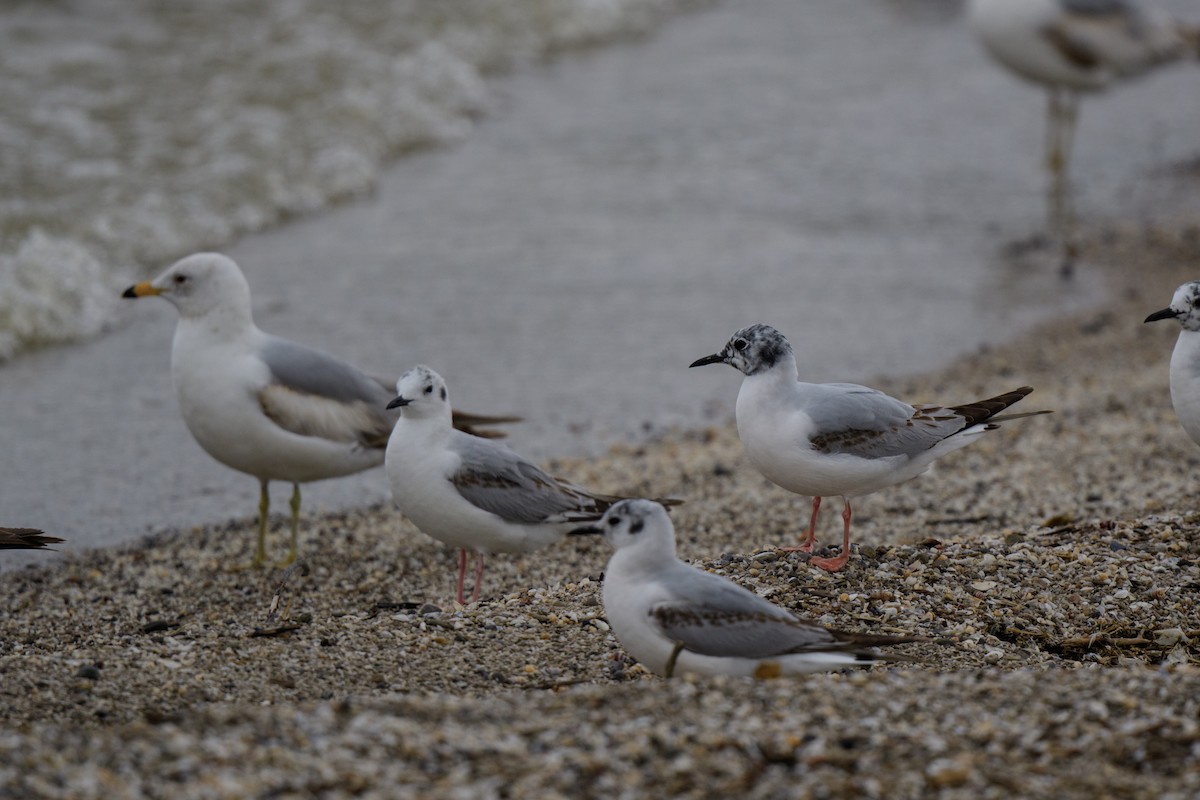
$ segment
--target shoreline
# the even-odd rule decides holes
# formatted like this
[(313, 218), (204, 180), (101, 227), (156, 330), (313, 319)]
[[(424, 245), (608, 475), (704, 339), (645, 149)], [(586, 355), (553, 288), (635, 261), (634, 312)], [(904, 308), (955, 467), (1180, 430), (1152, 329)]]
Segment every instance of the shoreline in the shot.
[[(873, 382), (910, 402), (961, 402), (1028, 383), (1037, 390), (1017, 410), (1052, 408), (1055, 414), (1014, 422), (942, 461), (924, 476), (856, 503), (855, 554), (844, 573), (828, 575), (765, 547), (793, 543), (807, 518), (807, 501), (770, 485), (746, 463), (731, 425), (672, 432), (639, 446), (618, 445), (602, 458), (556, 461), (554, 471), (603, 492), (681, 496), (686, 502), (673, 512), (680, 554), (829, 626), (876, 632), (905, 631), (939, 640), (897, 648), (915, 661), (898, 666), (765, 682), (655, 678), (627, 659), (604, 622), (598, 587), (609, 550), (603, 542), (565, 543), (525, 556), (490, 556), (480, 604), (453, 608), (454, 553), (420, 534), (387, 505), (305, 518), (300, 546), (309, 574), (232, 569), (248, 557), (254, 520), (190, 529), (5, 575), (6, 620), (0, 621), (0, 692), (8, 712), (0, 736), (0, 796), (137, 796), (181, 792), (218, 798), (294, 793), (327, 796), (461, 796), (605, 795), (652, 790), (685, 797), (720, 791), (778, 797), (804, 789), (828, 796), (938, 796), (1187, 797), (1200, 792), (1200, 529), (1190, 478), (1200, 452), (1178, 425), (1169, 399), (1167, 371), (1176, 328), (1142, 323), (1200, 263), (1200, 232), (1178, 225), (1116, 227), (1090, 235), (1079, 269), (1103, 271), (1114, 299), (1104, 308), (1046, 324), (929, 374)], [(818, 531), (819, 545), (839, 540), (836, 514), (826, 507)], [(284, 533), (277, 523), (268, 542), (281, 552)]]

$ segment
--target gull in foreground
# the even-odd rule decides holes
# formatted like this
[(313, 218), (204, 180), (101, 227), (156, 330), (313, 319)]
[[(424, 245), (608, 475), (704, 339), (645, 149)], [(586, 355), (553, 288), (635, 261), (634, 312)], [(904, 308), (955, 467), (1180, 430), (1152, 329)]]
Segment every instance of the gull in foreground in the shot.
[(648, 669), (667, 678), (676, 673), (748, 676), (763, 678), (868, 665), (890, 659), (869, 647), (927, 640), (923, 638), (857, 634), (830, 629), (797, 616), (725, 578), (695, 568), (676, 558), (674, 528), (662, 505), (649, 500), (630, 499), (612, 505), (598, 524), (577, 528), (572, 534), (603, 534), (615, 550), (604, 572), (603, 601), (606, 617), (622, 647)]
[(623, 498), (596, 494), (553, 477), (504, 446), (452, 428), (447, 386), (441, 376), (422, 364), (403, 374), (396, 383), (397, 396), (387, 407), (403, 409), (386, 449), (386, 468), (395, 502), (401, 513), (428, 536), (460, 549), (457, 601), (464, 605), (464, 586), (468, 549), (478, 553), (472, 602), (479, 597), (486, 553), (519, 553), (533, 551), (552, 544), (581, 523), (599, 519), (607, 508)]
[(1173, 406), (1182, 426), (1193, 441), (1200, 444), (1200, 307), (1200, 281), (1193, 281), (1182, 285), (1176, 290), (1170, 306), (1151, 314), (1145, 319), (1146, 323), (1166, 319), (1176, 319), (1182, 327), (1172, 354), (1169, 374), (1170, 390)]
[[(380, 465), (397, 414), (384, 410), (391, 393), (388, 381), (368, 375), (351, 365), (306, 346), (262, 332), (252, 320), (250, 288), (236, 262), (216, 253), (200, 253), (181, 259), (152, 281), (139, 283), (124, 291), (124, 298), (160, 296), (175, 305), (179, 313), (171, 357), (172, 377), (183, 418), (193, 437), (209, 455), (232, 469), (257, 477), (260, 482), (259, 525), (254, 565), (263, 564), (269, 506), (268, 481), (277, 480), (292, 482), (290, 562), (296, 558), (301, 483), (349, 475)], [(516, 418), (461, 415), (456, 425), (511, 423)]]
[(736, 403), (737, 431), (750, 461), (772, 482), (797, 494), (812, 496), (812, 514), (804, 543), (793, 549), (811, 553), (822, 495), (842, 495), (844, 532), (841, 554), (834, 558), (811, 558), (811, 563), (830, 572), (842, 569), (850, 555), (851, 499), (910, 479), (925, 471), (938, 457), (969, 444), (1001, 421), (1050, 412), (1044, 411), (995, 416), (1033, 391), (1029, 386), (996, 397), (958, 406), (910, 405), (866, 386), (844, 383), (813, 384), (798, 381), (794, 351), (785, 337), (772, 327), (758, 324), (737, 331), (721, 351), (694, 361), (690, 367), (726, 363), (745, 374)]
[(0, 549), (37, 549), (46, 548), (50, 544), (62, 542), (61, 538), (45, 535), (42, 530), (30, 528), (16, 528), (0, 527)]
[(1132, 0), (968, 0), (969, 23), (994, 59), (1021, 77), (1047, 88), (1049, 95), (1045, 164), (1051, 176), (1048, 207), (1051, 227), (1069, 238), (1073, 231), (1074, 221), (1067, 181), (1067, 172), (1080, 92), (1102, 91), (1116, 81), (1144, 73), (1161, 64), (1200, 54), (1200, 30), (1184, 26), (1159, 11)]

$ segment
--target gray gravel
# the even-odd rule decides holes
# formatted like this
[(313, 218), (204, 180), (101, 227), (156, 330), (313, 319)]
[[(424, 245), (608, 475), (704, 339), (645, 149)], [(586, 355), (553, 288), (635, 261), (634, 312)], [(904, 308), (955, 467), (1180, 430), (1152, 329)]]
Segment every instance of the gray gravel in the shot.
[[(844, 797), (1200, 797), (1200, 522), (1193, 479), (1200, 451), (1179, 429), (1167, 392), (1167, 365), (1176, 330), (1141, 324), (1196, 267), (1200, 234), (1181, 229), (1096, 232), (1082, 267), (1109, 273), (1118, 299), (1102, 311), (1056, 322), (934, 374), (877, 384), (913, 401), (964, 401), (1029, 383), (1037, 390), (1022, 406), (1055, 409), (1055, 415), (1015, 422), (941, 462), (932, 474), (856, 503), (856, 556), (842, 574), (828, 575), (769, 547), (797, 542), (807, 518), (807, 501), (769, 485), (744, 460), (732, 426), (677, 432), (595, 461), (556, 463), (557, 473), (605, 491), (680, 496), (688, 502), (673, 512), (683, 556), (825, 624), (864, 631), (917, 633), (936, 641), (899, 647), (912, 661), (895, 666), (777, 681), (660, 679), (626, 658), (604, 619), (599, 588), (608, 551), (603, 542), (569, 541), (528, 557), (490, 557), (481, 603), (462, 609), (452, 603), (457, 555), (420, 534), (389, 507), (307, 519), (300, 541), (304, 564), (292, 572), (247, 570), (255, 522), (249, 518), (163, 536), (136, 547), (91, 552), (52, 569), (28, 569), (4, 576), (0, 625), (0, 797), (626, 797), (653, 796)], [(818, 539), (825, 544), (841, 539), (837, 509), (825, 509)], [(280, 553), (287, 533), (281, 521), (271, 534)]]

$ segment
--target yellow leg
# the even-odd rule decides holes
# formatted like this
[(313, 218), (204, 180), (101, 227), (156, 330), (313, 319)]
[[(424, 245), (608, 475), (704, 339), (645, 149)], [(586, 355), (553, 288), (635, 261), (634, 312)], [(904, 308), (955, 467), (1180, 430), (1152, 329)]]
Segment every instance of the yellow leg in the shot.
[(301, 503), (301, 493), (298, 483), (293, 483), (293, 493), (290, 501), (291, 515), (291, 539), (289, 553), (286, 559), (280, 565), (285, 566), (295, 562), (298, 552), (298, 525), (299, 511)]
[(265, 561), (265, 539), (267, 527), (270, 501), (268, 490), (268, 481), (260, 480), (259, 524), (256, 553), (253, 562), (253, 567), (261, 567)]

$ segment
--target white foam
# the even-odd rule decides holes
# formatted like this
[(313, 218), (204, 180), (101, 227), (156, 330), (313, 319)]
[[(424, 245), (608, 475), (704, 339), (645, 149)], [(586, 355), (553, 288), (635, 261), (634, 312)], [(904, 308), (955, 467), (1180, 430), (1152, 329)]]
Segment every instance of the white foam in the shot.
[(235, 237), (370, 191), (385, 160), (411, 150), (466, 136), (489, 102), (485, 76), (536, 61), (552, 53), (647, 31), (671, 12), (706, 0), (525, 0), (444, 2), (367, 0), (335, 5), (316, 0), (213, 1), (196, 7), (145, 0), (97, 0), (84, 4), (23, 4), (0, 8), (0, 83), (0, 147), (22, 156), (0, 162), (0, 362), (31, 346), (94, 336), (112, 317), (121, 281), (134, 272), (145, 274), (190, 251), (221, 246)]

